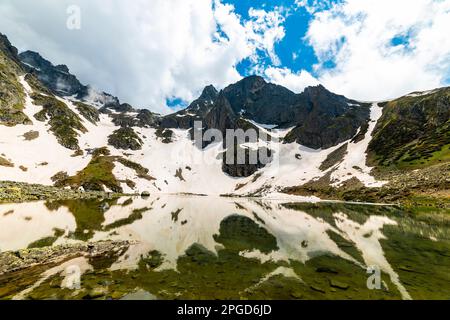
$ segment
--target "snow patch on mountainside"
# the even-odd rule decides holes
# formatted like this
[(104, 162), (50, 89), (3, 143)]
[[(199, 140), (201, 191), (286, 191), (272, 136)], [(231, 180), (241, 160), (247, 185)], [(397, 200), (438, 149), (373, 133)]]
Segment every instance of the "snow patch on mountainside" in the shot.
[[(48, 185), (52, 185), (51, 177), (57, 172), (64, 171), (70, 175), (75, 173), (85, 167), (88, 163), (88, 159), (76, 157), (72, 157), (73, 151), (65, 148), (59, 144), (55, 136), (49, 131), (50, 127), (46, 122), (37, 121), (34, 117), (35, 114), (42, 110), (42, 107), (34, 105), (30, 96), (31, 88), (22, 76), (20, 82), (24, 88), (26, 95), (24, 113), (33, 121), (33, 125), (19, 125), (1, 130), (0, 141), (0, 154), (3, 154), (14, 163), (14, 168), (9, 168), (0, 166), (0, 176), (3, 181), (15, 181)], [(28, 141), (24, 139), (24, 134), (31, 131), (36, 131), (40, 133), (36, 139)]]
[[(159, 192), (166, 193), (190, 193), (216, 195), (226, 193), (234, 189), (238, 179), (225, 175), (222, 171), (222, 163), (219, 155), (223, 150), (222, 144), (212, 144), (205, 149), (203, 151), (195, 146), (194, 142), (190, 139), (188, 130), (172, 130), (174, 133), (173, 142), (168, 144), (161, 142), (156, 136), (155, 129), (140, 128), (136, 128), (136, 130), (144, 141), (144, 147), (142, 151), (133, 152), (129, 159), (140, 164), (146, 168), (150, 169), (150, 175), (156, 178), (155, 184)], [(142, 180), (138, 181), (134, 180), (137, 184), (137, 189), (145, 190), (151, 187), (148, 181)]]
[(371, 116), (368, 129), (363, 140), (357, 143), (349, 142), (348, 145), (347, 154), (344, 159), (337, 168), (331, 175), (333, 186), (339, 186), (344, 182), (354, 177), (355, 177), (367, 187), (382, 187), (386, 182), (376, 180), (370, 173), (372, 169), (366, 165), (368, 147), (377, 122), (382, 115), (382, 108), (376, 103), (371, 106)]
[[(118, 128), (108, 114), (100, 114), (100, 121), (94, 124), (84, 118), (70, 99), (58, 98), (78, 115), (87, 131), (78, 135), (79, 146), (85, 153), (81, 156), (74, 156), (74, 151), (65, 148), (59, 144), (46, 122), (37, 121), (33, 116), (43, 108), (34, 105), (30, 96), (32, 89), (22, 76), (20, 81), (26, 93), (25, 114), (33, 121), (33, 125), (18, 125), (14, 127), (1, 128), (0, 143), (0, 155), (15, 164), (13, 168), (0, 166), (0, 179), (5, 180), (52, 185), (51, 177), (62, 170), (71, 177), (87, 166), (92, 158), (91, 150), (107, 146), (113, 156), (119, 156), (139, 164), (149, 170), (148, 174), (156, 180), (151, 180), (138, 177), (135, 171), (115, 161), (113, 173), (118, 181), (122, 181), (124, 191), (130, 193), (146, 191), (154, 193), (184, 193), (218, 195), (228, 194), (276, 197), (283, 188), (302, 185), (330, 173), (332, 185), (338, 186), (354, 176), (369, 188), (384, 185), (369, 174), (372, 169), (366, 166), (366, 151), (376, 124), (382, 113), (382, 108), (376, 104), (372, 105), (370, 126), (363, 140), (356, 143), (348, 141), (326, 150), (316, 150), (294, 143), (286, 144), (281, 141), (293, 128), (279, 129), (249, 121), (263, 131), (274, 138), (269, 143), (260, 141), (256, 144), (245, 146), (254, 149), (265, 146), (273, 151), (273, 161), (248, 178), (237, 178), (229, 176), (222, 171), (222, 154), (224, 150), (221, 143), (213, 143), (203, 150), (199, 149), (192, 141), (188, 130), (173, 129), (172, 143), (165, 143), (158, 137), (155, 128), (133, 128), (143, 141), (143, 149), (138, 151), (120, 150), (108, 145), (108, 137)], [(320, 170), (321, 164), (326, 160), (329, 154), (348, 143), (348, 152), (340, 163), (325, 171)], [(30, 131), (36, 131), (40, 133), (36, 139), (27, 141), (22, 135)], [(135, 187), (130, 187), (125, 181), (132, 181)]]

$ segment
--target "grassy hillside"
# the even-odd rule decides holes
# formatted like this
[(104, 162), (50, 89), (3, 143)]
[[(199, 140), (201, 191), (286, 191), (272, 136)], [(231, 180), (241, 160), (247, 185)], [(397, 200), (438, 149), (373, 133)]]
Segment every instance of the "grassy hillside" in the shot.
[(419, 96), (406, 96), (384, 104), (383, 114), (376, 127), (373, 138), (369, 146), (372, 161), (383, 167), (391, 167), (401, 169), (416, 169), (450, 161), (450, 88), (444, 88)]
[(18, 78), (21, 73), (20, 67), (5, 54), (1, 48), (0, 44), (0, 125), (13, 126), (20, 124), (31, 124), (30, 119), (23, 113), (25, 98), (24, 90)]

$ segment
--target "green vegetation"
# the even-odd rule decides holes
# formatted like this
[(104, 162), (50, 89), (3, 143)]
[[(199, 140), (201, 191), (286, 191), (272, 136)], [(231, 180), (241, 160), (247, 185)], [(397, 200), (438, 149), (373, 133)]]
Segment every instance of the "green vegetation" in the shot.
[[(403, 157), (399, 159), (398, 166), (399, 169), (416, 169), (436, 164), (450, 161), (450, 144), (443, 146), (440, 150), (436, 151), (426, 152), (424, 148), (434, 148), (433, 146), (429, 147), (423, 146), (428, 142), (424, 142), (420, 146), (416, 146), (406, 153)], [(448, 129), (450, 132), (450, 127)]]
[(20, 124), (25, 124), (27, 125), (32, 124), (31, 120), (23, 112), (25, 100), (25, 96), (24, 89), (18, 79), (19, 75), (23, 72), (17, 64), (3, 53), (3, 51), (0, 51), (0, 125), (13, 126)]
[(47, 120), (50, 126), (50, 129), (53, 133), (61, 145), (71, 150), (76, 150), (80, 149), (79, 147), (77, 138), (79, 134), (77, 130), (83, 133), (88, 132), (82, 124), (81, 120), (76, 113), (72, 111), (69, 107), (55, 97), (53, 96), (46, 96), (34, 93), (32, 96), (35, 104), (44, 107), (41, 111), (34, 115), (37, 120), (43, 122)]
[[(27, 295), (27, 299), (121, 299), (131, 294), (162, 299), (300, 299), (304, 300), (319, 299), (357, 300), (366, 299), (402, 299), (398, 286), (392, 282), (389, 274), (381, 269), (381, 289), (372, 290), (367, 287), (368, 276), (360, 245), (346, 238), (333, 214), (338, 212), (357, 225), (370, 224), (370, 219), (379, 216), (391, 220), (394, 224), (385, 225), (380, 231), (384, 236), (380, 240), (381, 249), (388, 263), (399, 276), (399, 280), (413, 299), (447, 299), (450, 292), (448, 268), (450, 262), (449, 219), (440, 221), (440, 215), (415, 216), (394, 206), (378, 206), (332, 203), (288, 203), (285, 207), (329, 224), (333, 228), (326, 231), (331, 240), (343, 251), (353, 257), (356, 261), (350, 261), (326, 251), (310, 251), (305, 263), (299, 259), (279, 260), (261, 260), (242, 256), (243, 251), (259, 251), (268, 254), (278, 250), (277, 238), (256, 219), (233, 214), (221, 221), (218, 233), (214, 236), (217, 252), (212, 252), (196, 242), (177, 258), (176, 269), (160, 268), (166, 261), (166, 255), (153, 249), (143, 253), (133, 269), (112, 270), (111, 266), (121, 258), (126, 257), (127, 247), (120, 246), (116, 251), (107, 246), (100, 254), (85, 254), (94, 250), (96, 243), (83, 245), (83, 251), (78, 253), (67, 248), (46, 248), (41, 251), (19, 251), (9, 256), (27, 256), (29, 260), (43, 253), (50, 257), (55, 257), (63, 251), (69, 251), (75, 256), (86, 255), (94, 269), (82, 274), (82, 288), (76, 291), (60, 287), (64, 274), (56, 274), (43, 281)], [(77, 228), (69, 237), (85, 241), (92, 238), (96, 231), (112, 231), (141, 219), (150, 208), (135, 209), (129, 216), (104, 227), (106, 209), (119, 203), (113, 200), (79, 201), (47, 202), (49, 210), (57, 210), (61, 205), (66, 206), (75, 217)], [(0, 299), (9, 299), (42, 278), (42, 273), (55, 265), (37, 264), (27, 269), (0, 276)], [(40, 246), (54, 243), (50, 236), (30, 246)], [(290, 244), (308, 250), (308, 240)], [(368, 234), (367, 241), (378, 242)], [(63, 230), (54, 230), (60, 234)]]
[(55, 228), (54, 231), (53, 229), (54, 235), (52, 236), (43, 238), (32, 243), (28, 246), (28, 249), (35, 248), (40, 248), (52, 246), (58, 239), (60, 237), (63, 235), (64, 235), (65, 231), (60, 229)]
[(122, 157), (116, 157), (115, 160), (123, 165), (128, 168), (133, 169), (136, 173), (138, 178), (144, 179), (150, 181), (154, 180), (156, 179), (148, 174), (149, 170), (145, 168), (139, 164)]
[(53, 93), (45, 86), (41, 83), (35, 75), (29, 73), (25, 75), (25, 79), (33, 91), (33, 92), (37, 94), (41, 94), (49, 96), (53, 96)]
[(143, 142), (142, 140), (135, 132), (132, 127), (124, 127), (115, 131), (110, 135), (108, 139), (108, 143), (118, 149), (127, 150), (141, 150)]
[(400, 169), (417, 169), (440, 163), (448, 162), (450, 158), (450, 88), (443, 88), (429, 94), (421, 96), (408, 96), (386, 103), (383, 110), (383, 114), (375, 129), (374, 136), (369, 146), (371, 161), (376, 163), (383, 167), (392, 167)]
[(249, 218), (238, 215), (233, 215), (226, 218), (220, 223), (220, 234), (213, 237), (215, 241), (222, 244), (230, 250), (239, 252), (242, 251), (256, 249), (264, 253), (269, 253), (278, 249), (276, 238)]
[(117, 203), (117, 198), (113, 199), (106, 199), (68, 200), (47, 202), (46, 205), (51, 210), (56, 210), (61, 207), (66, 207), (73, 215), (76, 222), (76, 230), (69, 235), (69, 237), (78, 240), (87, 241), (92, 238), (96, 230), (101, 230), (105, 219), (104, 215), (105, 209)]
[(114, 197), (119, 195), (112, 195), (101, 192), (80, 192), (77, 190), (67, 190), (55, 187), (15, 182), (0, 181), (0, 203), (17, 203), (29, 201), (46, 200), (54, 199), (52, 200), (71, 199), (87, 199), (110, 196)]
[(63, 173), (59, 173), (51, 179), (55, 182), (55, 186), (60, 187), (69, 186), (76, 189), (77, 188), (82, 187), (86, 190), (93, 191), (104, 191), (105, 187), (114, 192), (119, 193), (123, 192), (121, 185), (121, 183), (127, 183), (127, 181), (123, 181), (117, 180), (113, 173), (116, 161), (127, 167), (135, 171), (137, 177), (149, 180), (153, 180), (155, 179), (148, 175), (148, 169), (145, 168), (138, 164), (118, 156), (111, 156), (109, 150), (105, 147), (93, 150), (92, 158), (88, 165), (74, 176), (70, 177)]
[(123, 226), (130, 225), (134, 222), (142, 219), (143, 217), (143, 213), (147, 212), (147, 211), (151, 210), (151, 208), (145, 207), (144, 208), (132, 210), (134, 211), (126, 218), (118, 220), (104, 227), (103, 230), (108, 231), (113, 230), (119, 228)]
[(82, 116), (93, 124), (95, 124), (100, 121), (100, 113), (97, 108), (94, 107), (78, 101), (72, 101), (75, 106), (77, 110)]

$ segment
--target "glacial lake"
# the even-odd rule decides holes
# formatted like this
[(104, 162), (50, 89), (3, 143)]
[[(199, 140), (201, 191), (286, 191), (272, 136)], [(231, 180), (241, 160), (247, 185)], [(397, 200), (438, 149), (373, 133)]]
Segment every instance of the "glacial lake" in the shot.
[(112, 251), (105, 256), (93, 258), (77, 257), (60, 263), (36, 267), (0, 276), (0, 299), (450, 299), (450, 219), (447, 212), (410, 214), (397, 207), (343, 203), (294, 203), (278, 200), (190, 196), (157, 196), (148, 198), (130, 197), (116, 199), (51, 201), (0, 205), (0, 252), (15, 251), (23, 249), (108, 240), (131, 240), (130, 246), (123, 251)]

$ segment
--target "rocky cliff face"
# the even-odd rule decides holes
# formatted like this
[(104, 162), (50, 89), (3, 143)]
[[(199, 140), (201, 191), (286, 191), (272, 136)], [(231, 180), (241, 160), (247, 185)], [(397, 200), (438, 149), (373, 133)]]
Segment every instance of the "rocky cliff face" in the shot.
[[(234, 118), (241, 118), (251, 120), (257, 123), (266, 124), (279, 128), (295, 128), (286, 138), (287, 143), (297, 142), (308, 147), (315, 149), (332, 147), (355, 136), (361, 126), (367, 125), (369, 119), (370, 105), (358, 102), (332, 93), (321, 86), (306, 88), (302, 94), (296, 94), (281, 86), (268, 83), (262, 78), (258, 76), (250, 76), (226, 88), (219, 94), (210, 94), (205, 99), (205, 90), (201, 97), (185, 110), (163, 118), (162, 125), (168, 128), (191, 128), (195, 120), (210, 120), (212, 116), (207, 114), (214, 110), (217, 117), (217, 110), (223, 108), (225, 99), (228, 106), (227, 114), (232, 114)], [(216, 124), (219, 129), (223, 129), (222, 125)], [(228, 129), (232, 129), (235, 125), (231, 125)], [(221, 101), (217, 100), (220, 95)]]
[(195, 121), (202, 121), (207, 114), (211, 111), (218, 96), (218, 91), (211, 84), (210, 86), (205, 87), (200, 97), (194, 101), (185, 109), (178, 112), (174, 114), (168, 115), (161, 119), (161, 126), (164, 128), (172, 128), (189, 129), (193, 127)]
[(31, 121), (27, 115), (23, 112), (25, 100), (25, 96), (18, 77), (24, 73), (21, 67), (16, 48), (12, 46), (8, 39), (4, 35), (0, 34), (0, 117), (0, 125), (13, 126), (20, 124), (31, 124)]
[(59, 65), (55, 66), (50, 62), (42, 57), (39, 53), (31, 51), (26, 51), (18, 55), (26, 70), (35, 74), (39, 80), (56, 94), (64, 96), (74, 96), (72, 95), (80, 96), (86, 89), (74, 75), (69, 72), (69, 68), (65, 65)]
[(349, 100), (342, 96), (336, 95), (327, 90), (322, 86), (306, 88), (304, 92), (299, 95), (299, 102), (307, 112), (298, 116), (300, 120), (295, 121), (295, 127), (288, 135), (284, 141), (290, 143), (294, 141), (314, 149), (325, 149), (334, 146), (355, 136), (360, 128), (366, 125), (369, 120), (370, 114), (370, 104), (359, 103), (355, 101)]

